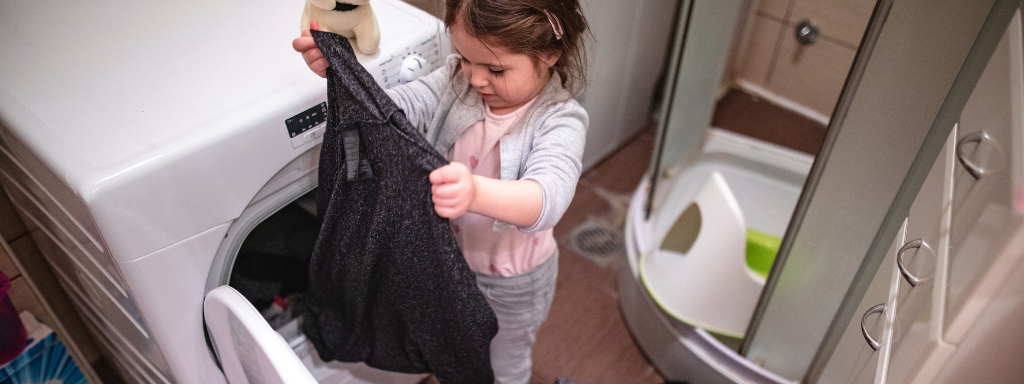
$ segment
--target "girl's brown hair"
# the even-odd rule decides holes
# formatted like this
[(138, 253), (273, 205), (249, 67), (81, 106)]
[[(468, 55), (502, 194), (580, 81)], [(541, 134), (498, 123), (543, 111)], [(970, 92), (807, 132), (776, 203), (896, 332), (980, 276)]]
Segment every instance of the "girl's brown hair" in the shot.
[[(588, 24), (582, 13), (578, 0), (446, 0), (444, 23), (447, 29), (458, 24), (464, 31), (488, 44), (502, 47), (512, 53), (529, 55), (537, 63), (540, 57), (555, 51), (562, 55), (551, 69), (560, 75), (562, 86), (574, 96), (580, 95), (586, 86), (586, 62), (584, 38), (588, 32)], [(561, 37), (555, 32), (560, 28)]]

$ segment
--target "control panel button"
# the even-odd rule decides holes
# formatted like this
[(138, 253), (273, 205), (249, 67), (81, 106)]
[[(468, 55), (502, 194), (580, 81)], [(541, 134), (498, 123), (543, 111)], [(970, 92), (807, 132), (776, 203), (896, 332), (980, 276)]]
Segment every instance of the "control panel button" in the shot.
[(301, 135), (297, 136), (291, 138), (291, 144), (293, 148), (298, 148), (304, 145), (315, 141), (323, 136), (325, 129), (326, 123), (322, 123)]

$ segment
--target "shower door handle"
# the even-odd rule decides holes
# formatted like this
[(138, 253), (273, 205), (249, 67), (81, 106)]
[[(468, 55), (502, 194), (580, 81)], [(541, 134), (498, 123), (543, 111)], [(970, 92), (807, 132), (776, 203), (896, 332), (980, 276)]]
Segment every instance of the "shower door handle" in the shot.
[(862, 334), (869, 346), (872, 350), (877, 351), (880, 345), (880, 343), (873, 338), (868, 331), (865, 323), (868, 317), (874, 314), (882, 314), (886, 308), (886, 304), (882, 303), (874, 306), (867, 310), (863, 315), (861, 321), (861, 328)]

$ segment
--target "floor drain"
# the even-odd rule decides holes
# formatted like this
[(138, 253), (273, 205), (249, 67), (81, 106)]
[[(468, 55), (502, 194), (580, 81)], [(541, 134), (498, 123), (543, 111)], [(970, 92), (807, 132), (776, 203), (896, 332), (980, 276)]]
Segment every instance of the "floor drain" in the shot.
[(566, 245), (573, 251), (600, 265), (605, 265), (615, 257), (622, 254), (624, 250), (624, 243), (622, 234), (612, 228), (607, 224), (595, 219), (589, 219), (575, 228), (569, 233)]

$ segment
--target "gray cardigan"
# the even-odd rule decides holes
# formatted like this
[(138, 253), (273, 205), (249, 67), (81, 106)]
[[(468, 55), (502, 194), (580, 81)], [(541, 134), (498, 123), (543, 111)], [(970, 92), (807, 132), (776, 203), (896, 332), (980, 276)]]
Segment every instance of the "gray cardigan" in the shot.
[[(582, 167), (581, 161), (589, 119), (585, 110), (562, 88), (559, 76), (556, 72), (523, 117), (500, 140), (501, 180), (515, 180), (528, 179), (536, 181), (542, 187), (543, 205), (537, 222), (530, 227), (518, 228), (523, 232), (535, 232), (552, 228), (561, 218), (573, 198)], [(406, 113), (409, 120), (441, 154), (446, 154), (466, 129), (485, 118), (485, 106), (479, 95), (461, 75), (452, 76), (459, 61), (458, 55), (450, 55), (446, 61), (446, 65), (415, 81), (391, 89), (386, 92)], [(494, 231), (501, 231), (512, 225), (496, 220)]]

